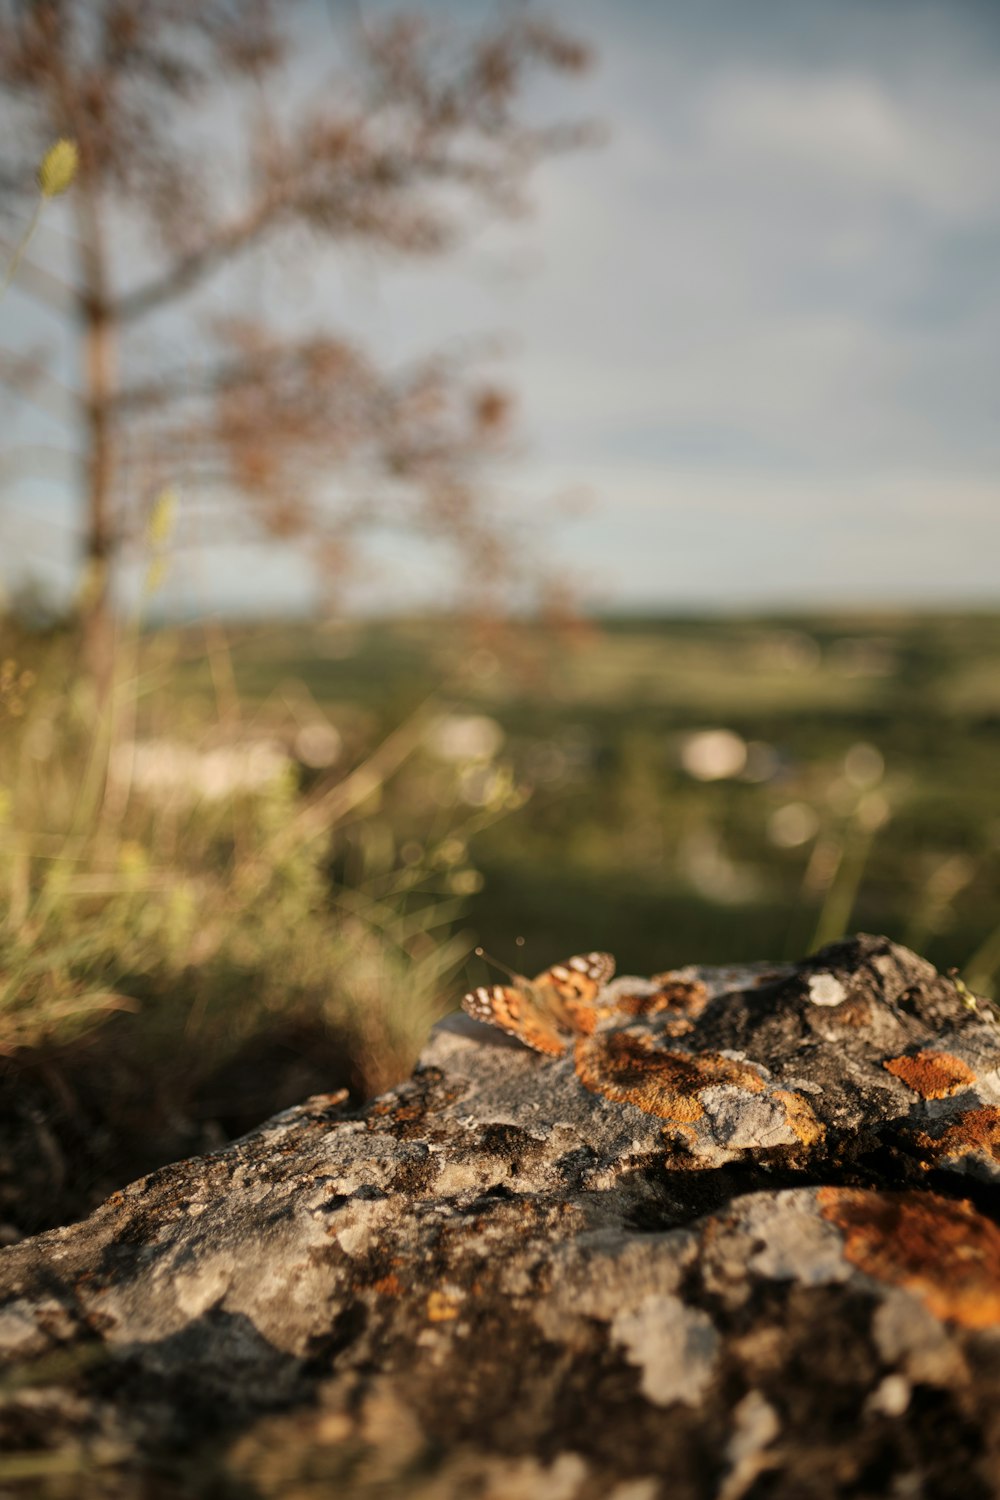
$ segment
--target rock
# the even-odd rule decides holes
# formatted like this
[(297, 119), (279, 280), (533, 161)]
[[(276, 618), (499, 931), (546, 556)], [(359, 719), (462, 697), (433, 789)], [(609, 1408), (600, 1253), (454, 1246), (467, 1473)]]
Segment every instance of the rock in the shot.
[(72, 1475), (71, 1494), (412, 1497), (416, 1500), (681, 1500), (855, 1496), (988, 1497), (1000, 1494), (1000, 1032), (991, 1014), (916, 956), (882, 938), (857, 937), (793, 966), (685, 970), (606, 986), (597, 1029), (553, 1061), (462, 1015), (439, 1025), (410, 1081), (355, 1111), (343, 1095), (317, 1096), (220, 1151), (162, 1169), (115, 1194), (87, 1220), (0, 1250), (0, 1345), (9, 1361), (0, 1396), (1, 1479)]

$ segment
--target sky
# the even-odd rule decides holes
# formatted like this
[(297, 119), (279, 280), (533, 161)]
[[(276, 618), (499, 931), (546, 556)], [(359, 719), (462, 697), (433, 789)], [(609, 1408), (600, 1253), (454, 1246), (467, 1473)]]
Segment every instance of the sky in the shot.
[[(492, 479), (511, 526), (537, 525), (537, 544), (595, 608), (660, 610), (1000, 604), (1000, 5), (959, 0), (576, 0), (546, 8), (594, 46), (597, 64), (582, 80), (546, 82), (529, 101), (541, 118), (592, 117), (605, 127), (603, 144), (547, 161), (532, 180), (533, 214), (480, 228), (460, 252), (435, 265), (376, 267), (353, 255), (289, 291), (286, 271), (248, 267), (236, 273), (227, 295), (284, 296), (292, 320), (323, 319), (399, 360), (435, 347), (493, 349), (488, 366), (518, 394), (517, 456)], [(269, 550), (227, 551), (178, 572), (163, 599), (167, 607), (299, 609), (313, 597), (309, 568)], [(67, 568), (67, 491), (51, 480), (0, 493), (0, 577), (29, 566), (46, 579)], [(355, 597), (360, 608), (438, 600), (443, 562), (388, 537), (376, 546), (377, 566)], [(318, 3), (308, 22), (307, 72), (321, 52), (332, 14)], [(15, 290), (0, 313), (14, 339), (27, 338), (27, 311)], [(460, 19), (482, 6), (431, 0)]]

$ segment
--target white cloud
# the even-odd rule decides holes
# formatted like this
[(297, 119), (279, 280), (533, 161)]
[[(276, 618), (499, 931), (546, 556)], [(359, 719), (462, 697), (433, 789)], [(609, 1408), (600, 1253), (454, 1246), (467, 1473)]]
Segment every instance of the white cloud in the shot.
[(912, 133), (884, 88), (866, 76), (734, 71), (711, 84), (701, 100), (699, 111), (708, 143), (729, 153), (756, 154), (869, 180), (880, 185), (908, 180), (913, 176), (915, 155), (924, 163)]
[(794, 71), (731, 69), (710, 81), (696, 108), (707, 147), (759, 171), (799, 169), (814, 175), (813, 188), (825, 186), (841, 195), (847, 187), (868, 193), (897, 194), (941, 215), (963, 217), (997, 200), (997, 178), (993, 154), (984, 152), (983, 128), (1000, 124), (998, 101), (981, 98), (975, 86), (963, 99), (913, 88), (913, 84), (860, 72), (826, 72), (801, 68)]

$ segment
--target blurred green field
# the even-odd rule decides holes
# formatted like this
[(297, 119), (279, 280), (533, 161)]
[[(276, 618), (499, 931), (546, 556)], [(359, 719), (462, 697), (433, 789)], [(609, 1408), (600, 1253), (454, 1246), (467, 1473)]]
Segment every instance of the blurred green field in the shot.
[[(579, 947), (608, 946), (626, 969), (644, 973), (678, 963), (795, 955), (849, 927), (883, 931), (918, 948), (940, 966), (960, 966), (975, 984), (992, 992), (1000, 959), (1000, 615), (894, 614), (740, 619), (611, 619), (567, 638), (525, 628), (492, 647), (446, 621), (400, 621), (338, 627), (329, 632), (289, 629), (234, 645), (233, 662), (240, 696), (263, 707), (292, 683), (301, 683), (335, 723), (369, 714), (386, 730), (430, 692), (440, 695), (454, 721), (483, 716), (498, 726), (484, 764), (507, 766), (529, 801), (472, 839), (469, 854), (484, 883), (469, 902), (469, 921), (484, 945), (508, 962), (518, 962), (515, 937), (523, 937), (524, 963), (539, 967)], [(743, 766), (710, 781), (684, 768), (699, 744), (693, 735), (722, 729), (750, 748)], [(482, 771), (466, 788), (473, 808), (489, 780)]]
[(307, 625), (192, 626), (123, 636), (112, 700), (104, 709), (77, 670), (73, 637), (0, 626), (0, 1239), (68, 1220), (158, 1162), (213, 1146), (310, 1093), (346, 1086), (362, 1097), (405, 1076), (434, 1018), (454, 1007), (464, 989), (494, 976), (474, 946), (529, 973), (581, 949), (610, 948), (622, 972), (649, 973), (680, 964), (798, 956), (848, 930), (884, 931), (994, 997), (1000, 971), (1000, 614), (613, 620), (559, 629), (422, 619)]

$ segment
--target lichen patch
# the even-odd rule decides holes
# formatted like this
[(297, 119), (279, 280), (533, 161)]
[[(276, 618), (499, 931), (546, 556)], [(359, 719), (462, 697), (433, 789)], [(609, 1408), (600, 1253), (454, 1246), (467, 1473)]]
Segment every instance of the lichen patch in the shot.
[(838, 1007), (847, 999), (847, 990), (841, 981), (830, 972), (813, 974), (809, 979), (807, 987), (809, 999), (813, 1004), (823, 1007)]
[(972, 1069), (959, 1058), (947, 1052), (924, 1049), (915, 1053), (886, 1059), (882, 1064), (885, 1069), (899, 1079), (914, 1092), (926, 1099), (940, 1099), (948, 1097), (975, 1083), (976, 1076)]
[(426, 1306), (426, 1315), (429, 1322), (447, 1322), (458, 1318), (461, 1310), (461, 1294), (454, 1289), (434, 1289), (428, 1294)]
[(654, 1295), (647, 1296), (637, 1309), (619, 1314), (611, 1324), (611, 1340), (625, 1348), (627, 1361), (641, 1369), (641, 1388), (647, 1399), (660, 1407), (682, 1402), (697, 1407), (713, 1376), (720, 1340), (712, 1321), (703, 1310), (687, 1306), (676, 1295)]
[(721, 1084), (733, 1085), (750, 1093), (761, 1093), (765, 1087), (763, 1078), (753, 1066), (715, 1053), (688, 1054), (659, 1048), (650, 1037), (614, 1032), (583, 1039), (576, 1044), (574, 1062), (578, 1078), (588, 1090), (611, 1100), (631, 1103), (642, 1111), (677, 1124), (689, 1124), (703, 1117), (705, 1111), (699, 1096), (702, 1091)]
[(880, 1282), (904, 1288), (918, 1296), (935, 1316), (978, 1330), (1000, 1324), (1000, 1229), (965, 1201), (953, 1201), (934, 1194), (907, 1191), (894, 1193), (829, 1187), (818, 1190), (818, 1200), (824, 1217), (843, 1233), (845, 1257), (856, 1267)]
[(678, 978), (668, 974), (653, 976), (653, 981), (658, 987), (650, 994), (628, 994), (615, 996), (615, 1008), (621, 1015), (644, 1016), (667, 1012), (693, 1021), (702, 1013), (710, 998), (707, 986), (700, 980)]
[(918, 1145), (938, 1158), (956, 1159), (971, 1154), (981, 1153), (1000, 1164), (1000, 1109), (995, 1105), (966, 1111), (947, 1126), (940, 1136), (935, 1137), (921, 1131), (916, 1138)]
[(811, 1107), (802, 1095), (794, 1091), (776, 1089), (773, 1096), (785, 1106), (786, 1122), (803, 1145), (812, 1146), (823, 1139), (825, 1132), (825, 1127), (817, 1118)]

